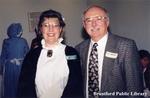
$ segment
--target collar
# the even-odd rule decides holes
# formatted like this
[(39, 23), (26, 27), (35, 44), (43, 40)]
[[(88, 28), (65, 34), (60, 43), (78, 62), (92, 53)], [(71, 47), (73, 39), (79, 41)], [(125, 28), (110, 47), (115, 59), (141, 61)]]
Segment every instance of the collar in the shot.
[(45, 44), (45, 40), (43, 39), (41, 40), (42, 48), (47, 50), (51, 50), (55, 48), (59, 45), (60, 45), (63, 40), (63, 38), (59, 38), (57, 44), (52, 46), (53, 47), (46, 47)]
[(91, 45), (93, 46), (94, 43), (97, 43), (98, 45), (99, 46), (105, 44), (106, 40), (107, 42), (108, 36), (108, 31), (98, 42), (94, 42), (91, 38)]

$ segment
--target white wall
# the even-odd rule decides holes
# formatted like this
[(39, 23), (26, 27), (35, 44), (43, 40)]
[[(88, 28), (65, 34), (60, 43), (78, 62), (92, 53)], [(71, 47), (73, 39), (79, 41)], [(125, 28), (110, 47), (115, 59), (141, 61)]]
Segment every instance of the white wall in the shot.
[(80, 35), (81, 25), (81, 15), (86, 6), (86, 0), (0, 0), (0, 33), (0, 50), (1, 52), (1, 48), (3, 39), (7, 37), (6, 31), (7, 33), (7, 27), (13, 22), (19, 22), (22, 24), (24, 32), (23, 33), (23, 37), (26, 38), (30, 46), (31, 41), (35, 36), (36, 35), (32, 32), (29, 32), (28, 18), (27, 13), (30, 12), (38, 12), (43, 11), (49, 9), (53, 9), (61, 12), (64, 17), (65, 17), (66, 27), (66, 32), (65, 34), (66, 40), (68, 44), (73, 46), (80, 42), (82, 39)]
[(88, 5), (94, 4), (98, 4), (104, 6), (109, 12), (110, 13), (111, 27), (112, 32), (125, 37), (130, 38), (135, 40), (139, 49), (146, 49), (150, 51), (150, 0), (88, 0)]
[(37, 12), (46, 10), (51, 8), (61, 12), (64, 16), (66, 21), (66, 32), (65, 36), (68, 44), (73, 46), (82, 41), (81, 34), (81, 26), (82, 28), (81, 22), (81, 18), (83, 10), (85, 9), (87, 5), (96, 4), (102, 5), (103, 6), (108, 10), (110, 14), (111, 24), (111, 28), (112, 32), (122, 36), (124, 36), (135, 40), (139, 49), (146, 49), (150, 51), (150, 21), (150, 0), (0, 0), (0, 14), (1, 12), (0, 19), (0, 52), (3, 39), (7, 37), (6, 32), (8, 25), (13, 22), (21, 22), (24, 30), (23, 38), (24, 37), (28, 40), (29, 46), (31, 42), (31, 40), (35, 37), (35, 33), (29, 32), (28, 22), (28, 18), (27, 13), (30, 12)]

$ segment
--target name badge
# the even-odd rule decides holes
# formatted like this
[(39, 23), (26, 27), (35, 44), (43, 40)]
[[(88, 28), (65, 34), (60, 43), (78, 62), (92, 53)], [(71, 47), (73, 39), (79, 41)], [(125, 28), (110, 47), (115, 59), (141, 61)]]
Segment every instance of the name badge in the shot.
[(113, 58), (113, 59), (117, 58), (118, 54), (119, 53), (115, 53), (107, 51), (106, 52), (105, 56), (109, 58)]
[(77, 59), (77, 55), (69, 55), (71, 56), (66, 56), (67, 60), (73, 60)]

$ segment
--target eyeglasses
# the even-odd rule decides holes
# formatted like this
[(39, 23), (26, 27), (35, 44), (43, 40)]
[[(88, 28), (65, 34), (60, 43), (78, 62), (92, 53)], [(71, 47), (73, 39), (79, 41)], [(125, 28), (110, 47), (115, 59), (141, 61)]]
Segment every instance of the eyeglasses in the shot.
[(45, 23), (47, 24), (42, 24), (42, 27), (47, 28), (51, 27), (56, 29), (60, 28), (60, 25), (58, 24), (49, 24)]
[(101, 23), (109, 19), (108, 18), (107, 16), (95, 16), (93, 17), (85, 18), (84, 21), (86, 24), (90, 24), (94, 21), (99, 22), (97, 23)]

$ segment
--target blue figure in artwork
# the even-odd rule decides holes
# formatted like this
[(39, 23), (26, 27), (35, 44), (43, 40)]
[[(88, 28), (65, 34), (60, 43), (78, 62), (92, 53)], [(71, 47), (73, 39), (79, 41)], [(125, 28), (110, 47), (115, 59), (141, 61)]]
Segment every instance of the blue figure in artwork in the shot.
[(5, 39), (4, 39), (2, 47), (1, 58), (1, 64), (3, 67), (3, 77), (4, 81), (3, 88), (3, 97), (6, 98), (15, 98), (16, 96), (17, 87), (18, 83), (19, 76), (21, 69), (22, 62), (25, 56), (29, 49), (29, 47), (27, 41), (23, 38), (21, 37), (22, 33), (23, 32), (22, 27), (20, 23), (13, 23), (8, 27), (7, 32), (7, 34), (9, 38)]

